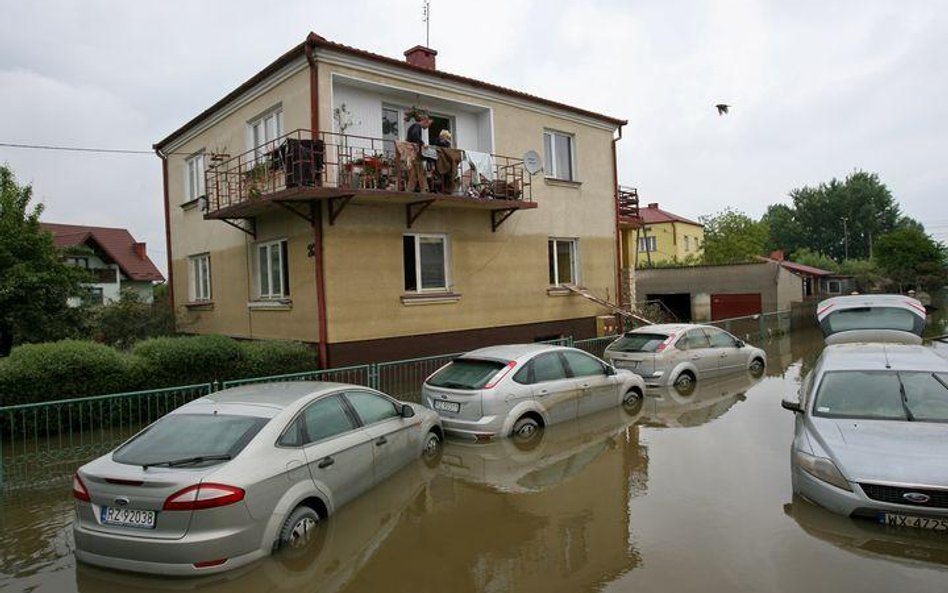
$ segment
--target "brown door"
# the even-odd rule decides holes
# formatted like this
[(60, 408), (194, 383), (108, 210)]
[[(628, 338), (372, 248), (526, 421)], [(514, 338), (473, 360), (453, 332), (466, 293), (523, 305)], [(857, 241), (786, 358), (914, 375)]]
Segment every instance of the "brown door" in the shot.
[(711, 296), (711, 308), (712, 320), (719, 320), (758, 314), (762, 312), (762, 303), (760, 293), (735, 293), (731, 294), (715, 294)]

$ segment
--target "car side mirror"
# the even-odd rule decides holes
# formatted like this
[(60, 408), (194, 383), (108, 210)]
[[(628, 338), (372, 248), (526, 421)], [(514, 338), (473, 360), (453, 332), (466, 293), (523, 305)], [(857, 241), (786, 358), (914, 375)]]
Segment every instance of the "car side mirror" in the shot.
[(784, 398), (781, 402), (781, 406), (785, 409), (791, 411), (795, 413), (803, 413), (803, 408), (800, 402), (796, 399), (792, 399)]
[(736, 347), (739, 348), (743, 348), (747, 345), (746, 344), (743, 340), (737, 340), (736, 343)]
[(607, 376), (613, 376), (617, 374), (617, 371), (615, 367), (611, 365), (607, 365), (605, 368), (605, 372)]
[(415, 411), (411, 406), (407, 404), (403, 404), (401, 410), (401, 416), (404, 418), (411, 418), (415, 416)]

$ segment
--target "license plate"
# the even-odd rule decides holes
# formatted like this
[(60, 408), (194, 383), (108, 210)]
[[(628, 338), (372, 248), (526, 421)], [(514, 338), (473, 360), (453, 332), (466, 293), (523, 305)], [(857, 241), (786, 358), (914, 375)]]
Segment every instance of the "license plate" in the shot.
[(434, 409), (448, 412), (457, 413), (460, 411), (460, 403), (441, 400), (433, 400), (433, 405)]
[(883, 512), (878, 514), (878, 522), (884, 525), (899, 527), (907, 527), (930, 530), (944, 533), (948, 533), (948, 517), (932, 517)]
[(105, 524), (144, 529), (154, 529), (156, 520), (156, 511), (142, 510), (102, 506), (101, 509), (101, 522)]
[(638, 361), (622, 361), (617, 364), (620, 368), (631, 369), (635, 369), (638, 365)]

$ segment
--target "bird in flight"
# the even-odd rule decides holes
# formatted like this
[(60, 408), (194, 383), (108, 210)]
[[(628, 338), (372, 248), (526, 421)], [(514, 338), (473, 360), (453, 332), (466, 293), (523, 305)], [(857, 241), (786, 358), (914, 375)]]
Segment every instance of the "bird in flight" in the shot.
[(728, 104), (720, 103), (715, 106), (718, 112), (719, 116), (724, 116), (722, 115), (728, 114), (730, 106)]

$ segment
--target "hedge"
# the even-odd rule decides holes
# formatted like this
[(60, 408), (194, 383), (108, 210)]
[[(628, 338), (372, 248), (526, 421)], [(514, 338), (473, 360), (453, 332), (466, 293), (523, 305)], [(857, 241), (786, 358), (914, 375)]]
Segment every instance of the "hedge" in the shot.
[(14, 348), (9, 358), (0, 359), (0, 407), (11, 405), (218, 381), (315, 370), (317, 364), (314, 352), (302, 343), (271, 341), (240, 341), (221, 336), (199, 336), (155, 338), (139, 342), (129, 354), (95, 342), (70, 340), (49, 343), (24, 345)]

